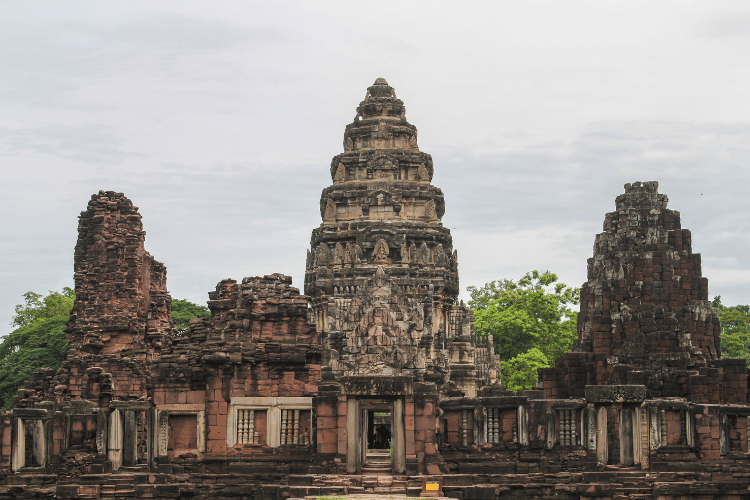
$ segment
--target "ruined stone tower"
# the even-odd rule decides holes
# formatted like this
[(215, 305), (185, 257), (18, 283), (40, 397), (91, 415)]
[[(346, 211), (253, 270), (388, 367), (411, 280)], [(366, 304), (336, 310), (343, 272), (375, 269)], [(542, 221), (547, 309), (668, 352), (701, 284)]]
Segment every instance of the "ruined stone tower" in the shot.
[(474, 335), (472, 312), (456, 304), (458, 285), (457, 257), (449, 230), (440, 222), (445, 210), (443, 192), (432, 184), (433, 164), (431, 156), (419, 150), (416, 127), (406, 121), (404, 104), (384, 79), (380, 78), (368, 89), (353, 122), (345, 127), (343, 152), (332, 159), (330, 171), (333, 184), (323, 190), (320, 203), (322, 224), (313, 231), (307, 259), (305, 294), (311, 297), (316, 325), (325, 337), (332, 374), (339, 376), (379, 375), (408, 376), (444, 387), (450, 378), (467, 395), (476, 395), (476, 389), (494, 379), (491, 347)]
[[(543, 370), (547, 397), (583, 397), (585, 385), (636, 384), (646, 386), (649, 397), (685, 397), (704, 402), (718, 402), (725, 399), (735, 400), (734, 389), (727, 385), (725, 395), (719, 387), (719, 371), (709, 368), (727, 365), (724, 373), (732, 371), (730, 360), (720, 360), (719, 320), (708, 299), (708, 283), (701, 273), (700, 255), (692, 252), (690, 231), (681, 228), (679, 212), (667, 208), (668, 196), (658, 193), (658, 182), (625, 184), (625, 192), (616, 198), (616, 211), (607, 214), (604, 221), (604, 231), (596, 236), (593, 257), (588, 260), (588, 280), (581, 287), (581, 306), (578, 322), (578, 340), (571, 352), (558, 360), (555, 368)], [(706, 380), (716, 387), (704, 394)], [(746, 396), (738, 394), (736, 401), (744, 403)]]

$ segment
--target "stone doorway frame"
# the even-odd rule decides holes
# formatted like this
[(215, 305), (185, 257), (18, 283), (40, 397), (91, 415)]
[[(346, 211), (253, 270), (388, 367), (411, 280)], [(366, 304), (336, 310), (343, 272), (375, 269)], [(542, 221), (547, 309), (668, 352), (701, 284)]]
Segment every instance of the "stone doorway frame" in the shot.
[(404, 416), (404, 396), (382, 397), (354, 397), (350, 396), (347, 400), (347, 474), (361, 474), (365, 459), (367, 448), (367, 420), (369, 411), (389, 411), (391, 415), (391, 465), (393, 474), (404, 474), (406, 469), (405, 429)]

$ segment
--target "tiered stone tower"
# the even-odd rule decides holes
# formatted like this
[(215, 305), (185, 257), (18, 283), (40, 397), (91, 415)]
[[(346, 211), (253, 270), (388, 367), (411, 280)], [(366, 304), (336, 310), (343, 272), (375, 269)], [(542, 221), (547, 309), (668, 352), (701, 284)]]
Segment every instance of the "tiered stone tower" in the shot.
[(450, 232), (440, 221), (445, 209), (442, 190), (432, 185), (433, 165), (431, 156), (417, 148), (417, 128), (406, 121), (404, 104), (384, 79), (379, 78), (368, 90), (353, 122), (346, 127), (343, 153), (333, 157), (330, 170), (333, 184), (322, 191), (320, 207), (323, 224), (313, 231), (307, 259), (305, 293), (311, 297), (316, 325), (323, 334), (330, 357), (330, 369), (337, 375), (412, 375), (418, 381), (429, 381), (445, 387), (449, 377), (468, 395), (496, 378), (492, 346), (474, 336), (472, 312), (456, 304), (458, 292), (457, 254), (453, 247)]

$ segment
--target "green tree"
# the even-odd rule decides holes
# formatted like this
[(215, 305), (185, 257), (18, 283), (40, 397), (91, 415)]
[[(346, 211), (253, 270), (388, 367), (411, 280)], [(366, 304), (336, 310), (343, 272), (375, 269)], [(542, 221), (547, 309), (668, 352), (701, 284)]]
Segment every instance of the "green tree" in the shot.
[(38, 319), (52, 318), (61, 315), (69, 315), (74, 303), (75, 295), (74, 290), (68, 287), (64, 287), (62, 292), (50, 291), (47, 296), (43, 296), (30, 291), (24, 294), (24, 303), (15, 306), (15, 314), (10, 325), (18, 327), (28, 326)]
[(210, 312), (207, 307), (198, 305), (183, 299), (176, 299), (172, 301), (172, 316), (179, 336), (189, 328), (189, 321), (196, 318), (210, 318)]
[(724, 306), (721, 302), (721, 296), (716, 296), (712, 302), (712, 307), (720, 314), (721, 328), (721, 342), (722, 356), (725, 358), (744, 358), (750, 365), (750, 305)]
[(518, 355), (502, 364), (502, 379), (503, 383), (506, 388), (517, 392), (523, 390), (532, 388), (537, 383), (537, 368), (544, 368), (549, 366), (549, 362), (545, 355), (538, 349), (534, 347), (530, 349), (526, 352)]
[[(514, 387), (529, 389), (537, 382), (536, 368), (551, 365), (557, 357), (567, 352), (576, 337), (577, 313), (567, 306), (579, 304), (580, 290), (557, 282), (558, 276), (548, 271), (542, 273), (535, 270), (526, 274), (516, 282), (506, 279), (487, 283), (482, 288), (468, 287), (470, 294), (469, 306), (474, 309), (476, 330), (479, 335), (493, 335), (495, 347), (504, 365), (502, 370), (507, 386), (509, 376), (513, 377)], [(515, 369), (524, 369), (525, 373), (517, 373)]]
[(0, 344), (0, 403), (4, 409), (12, 408), (14, 396), (27, 380), (31, 380), (34, 372), (42, 368), (57, 369), (65, 356), (68, 342), (64, 329), (68, 321), (75, 297), (74, 291), (67, 287), (61, 292), (50, 291), (46, 297), (32, 292), (24, 293), (24, 303), (16, 306), (14, 315), (11, 325), (18, 328), (3, 338)]

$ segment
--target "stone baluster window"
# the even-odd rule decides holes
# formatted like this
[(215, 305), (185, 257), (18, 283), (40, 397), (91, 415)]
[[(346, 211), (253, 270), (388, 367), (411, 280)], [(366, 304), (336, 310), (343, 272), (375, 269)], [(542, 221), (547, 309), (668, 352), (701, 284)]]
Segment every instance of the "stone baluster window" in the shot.
[(311, 410), (289, 409), (281, 409), (280, 445), (295, 445), (308, 446), (310, 443), (310, 430)]
[(448, 410), (444, 411), (443, 420), (443, 432), (446, 445), (457, 446), (467, 446), (474, 443), (474, 414), (473, 409), (458, 409), (456, 410)]
[(576, 419), (576, 411), (571, 409), (563, 409), (557, 411), (558, 431), (558, 443), (563, 446), (571, 446), (577, 444)]
[(238, 445), (265, 445), (272, 448), (289, 445), (308, 446), (312, 443), (312, 398), (300, 397), (240, 397), (231, 399), (227, 430), (227, 445), (231, 447)]

